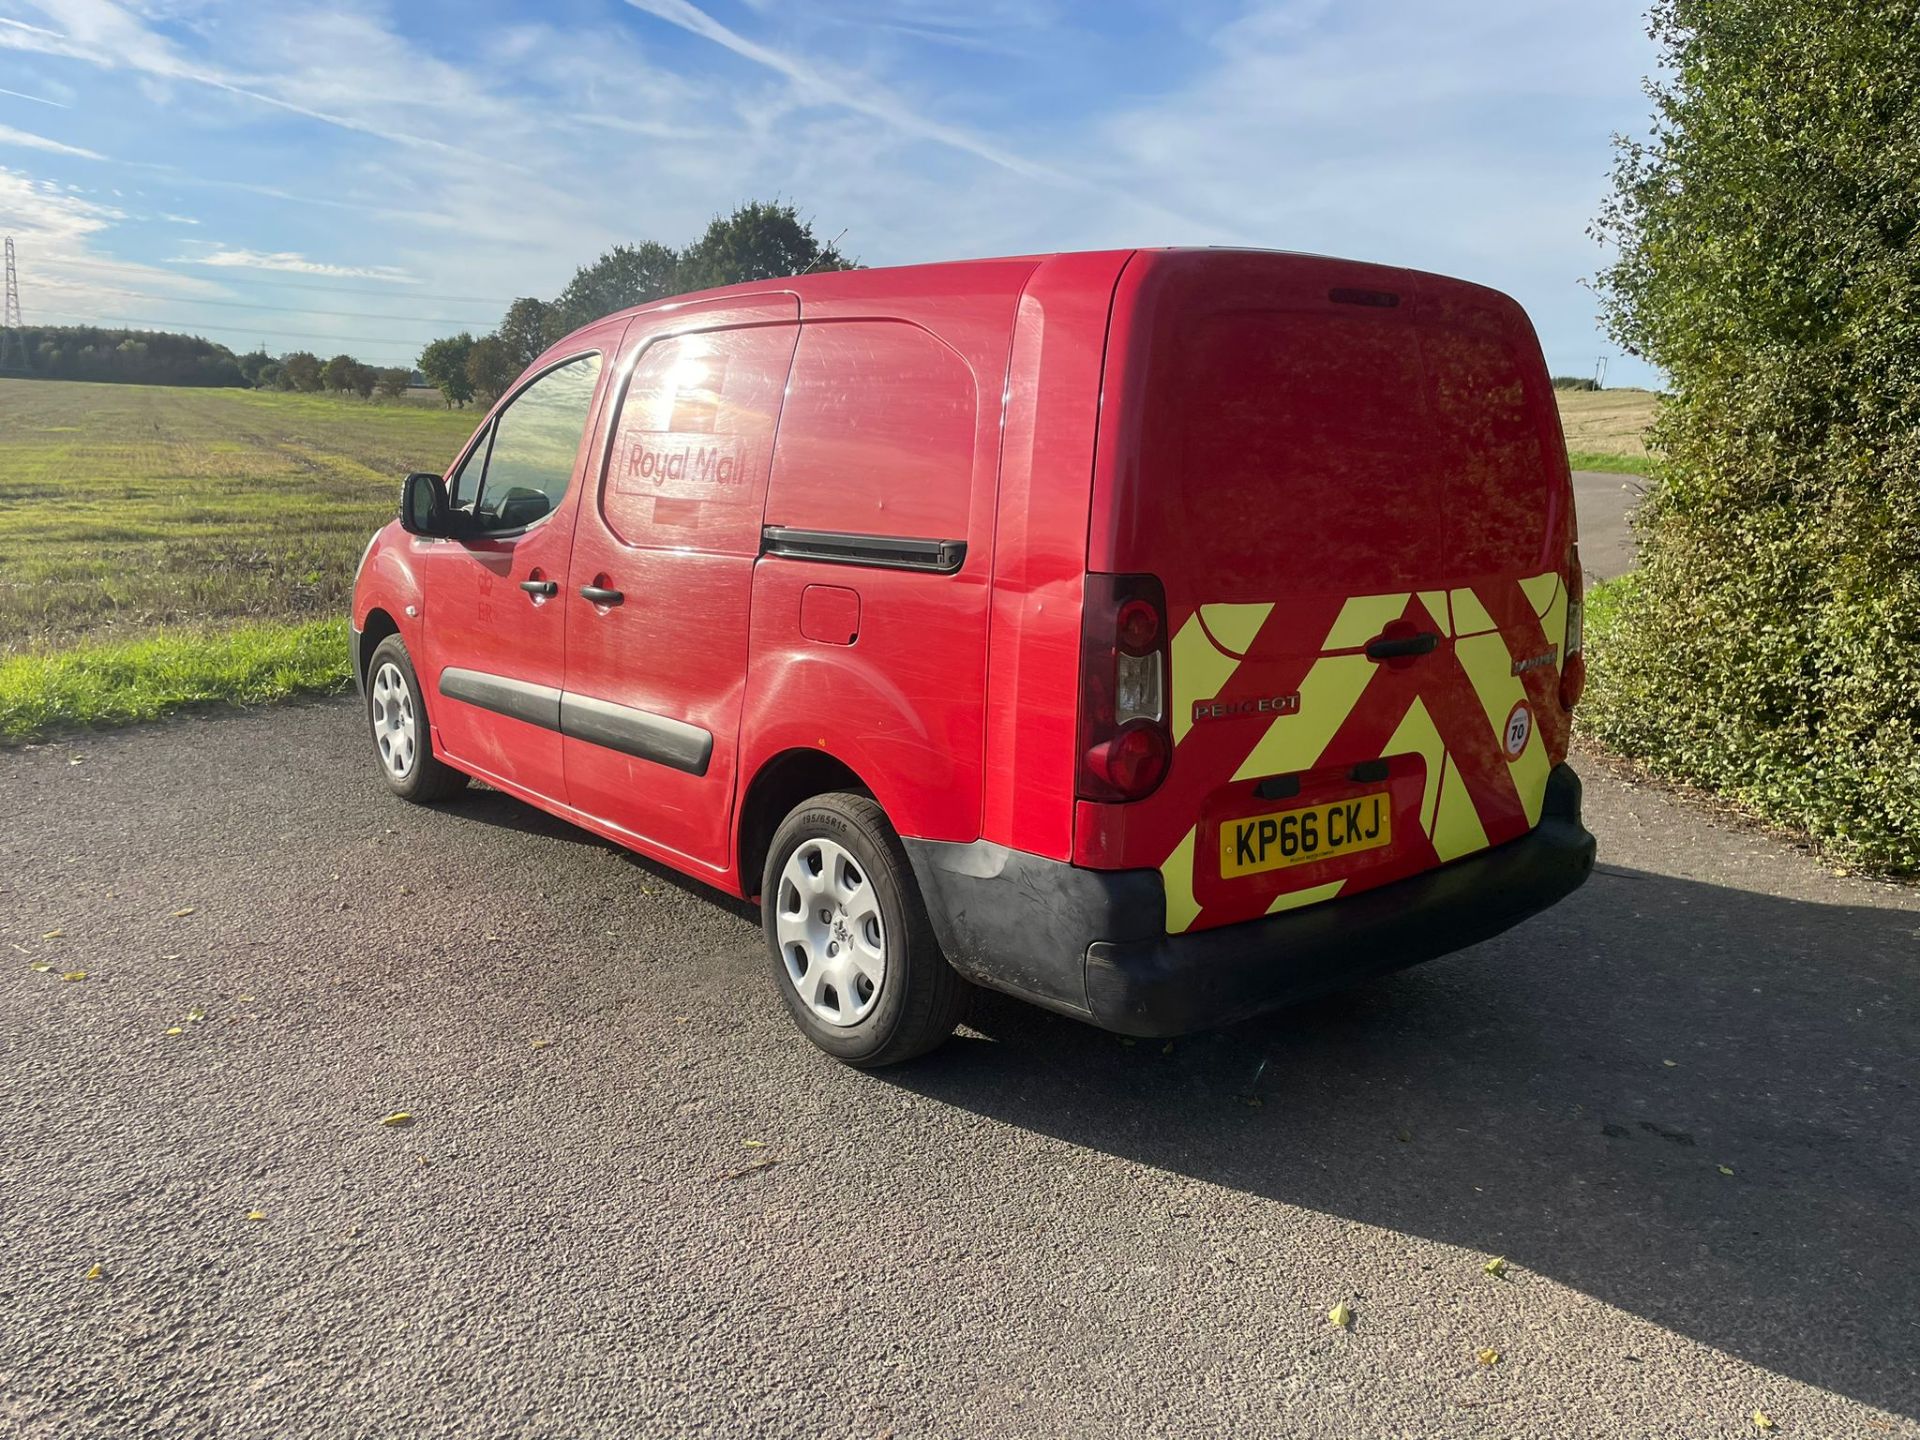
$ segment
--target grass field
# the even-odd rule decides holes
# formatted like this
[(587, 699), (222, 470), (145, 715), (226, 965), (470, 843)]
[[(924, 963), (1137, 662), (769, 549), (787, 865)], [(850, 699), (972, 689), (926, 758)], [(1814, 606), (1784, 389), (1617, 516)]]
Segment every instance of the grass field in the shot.
[(1647, 465), (1645, 433), (1652, 419), (1658, 398), (1654, 392), (1636, 389), (1592, 391), (1556, 391), (1565, 439), (1575, 469), (1645, 473)]
[[(0, 380), (0, 740), (25, 740), (67, 727), (156, 718), (185, 705), (213, 701), (258, 702), (346, 685), (344, 622), (354, 567), (369, 536), (395, 512), (400, 478), (411, 469), (443, 470), (479, 420), (474, 411), (450, 412), (414, 397), (395, 403), (259, 392)], [(1557, 392), (1576, 466), (1600, 470), (1644, 467), (1643, 431), (1656, 399), (1649, 391)]]
[(78, 644), (141, 637), (163, 627), (225, 627), (245, 621), (302, 619), (343, 615), (355, 564), (370, 534), (395, 513), (400, 477), (410, 469), (443, 469), (476, 423), (477, 415), (406, 403), (381, 404), (330, 396), (0, 379), (0, 657), (48, 653)]

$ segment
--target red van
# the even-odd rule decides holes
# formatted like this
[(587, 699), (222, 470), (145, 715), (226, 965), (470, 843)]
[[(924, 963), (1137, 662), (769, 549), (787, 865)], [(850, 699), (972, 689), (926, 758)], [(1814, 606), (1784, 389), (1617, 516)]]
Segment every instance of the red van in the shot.
[(803, 1032), (857, 1066), (897, 1062), (940, 1043), (978, 983), (1122, 1033), (1159, 1037), (1231, 1021), (1491, 937), (1579, 887), (1594, 861), (1566, 744), (1581, 681), (1581, 582), (1569, 472), (1550, 383), (1528, 320), (1503, 294), (1432, 275), (1307, 255), (1141, 249), (797, 276), (650, 304), (589, 325), (550, 349), (498, 403), (446, 476), (409, 475), (399, 520), (372, 541), (354, 588), (354, 658), (385, 783), (416, 802), (448, 796), (471, 776), (762, 907), (772, 980)]

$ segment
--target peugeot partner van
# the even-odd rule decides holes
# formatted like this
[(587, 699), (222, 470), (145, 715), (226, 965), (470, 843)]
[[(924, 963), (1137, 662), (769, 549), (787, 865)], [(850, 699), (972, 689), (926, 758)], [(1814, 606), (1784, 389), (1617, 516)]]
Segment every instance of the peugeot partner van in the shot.
[(895, 1063), (939, 1044), (983, 985), (1126, 1035), (1163, 1036), (1219, 1025), (1491, 937), (1579, 887), (1594, 861), (1566, 748), (1583, 677), (1580, 570), (1568, 465), (1548, 377), (1528, 320), (1505, 295), (1434, 275), (1301, 254), (1139, 249), (797, 276), (650, 304), (591, 324), (554, 346), (504, 395), (445, 474), (408, 476), (399, 519), (372, 540), (354, 587), (352, 652), (382, 777), (403, 799), (437, 801), (475, 778), (726, 892), (760, 901), (772, 984), (808, 1038), (853, 1065)]

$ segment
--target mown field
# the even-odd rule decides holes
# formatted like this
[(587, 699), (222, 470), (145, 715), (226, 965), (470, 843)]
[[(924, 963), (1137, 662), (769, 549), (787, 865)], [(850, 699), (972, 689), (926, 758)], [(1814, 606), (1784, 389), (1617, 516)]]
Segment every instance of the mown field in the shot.
[(0, 379), (0, 657), (58, 650), (80, 643), (145, 636), (162, 627), (223, 627), (242, 622), (343, 614), (354, 565), (369, 536), (396, 508), (399, 478), (410, 469), (442, 469), (472, 429), (474, 413), (324, 396)]
[[(23, 740), (71, 726), (148, 719), (207, 701), (261, 702), (345, 685), (345, 618), (354, 567), (370, 534), (394, 514), (400, 477), (411, 469), (444, 469), (477, 422), (478, 416), (407, 400), (380, 404), (333, 396), (0, 379), (0, 740)], [(1644, 465), (1643, 429), (1655, 400), (1648, 391), (1558, 392), (1571, 450), (1585, 468), (1622, 469)]]
[(1656, 393), (1638, 388), (1594, 391), (1556, 391), (1567, 448), (1576, 469), (1646, 473), (1646, 452), (1645, 436), (1658, 400)]

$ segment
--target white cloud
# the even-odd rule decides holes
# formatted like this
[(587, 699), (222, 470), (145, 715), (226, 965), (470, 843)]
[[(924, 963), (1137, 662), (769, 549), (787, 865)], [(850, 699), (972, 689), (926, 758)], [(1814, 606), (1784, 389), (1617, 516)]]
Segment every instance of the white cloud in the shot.
[(336, 278), (366, 279), (402, 285), (420, 284), (418, 277), (396, 267), (340, 265), (312, 260), (296, 252), (277, 252), (265, 253), (221, 246), (204, 255), (176, 257), (171, 263), (221, 268), (250, 269)]
[(64, 143), (36, 134), (0, 124), (0, 144), (43, 151), (54, 154), (99, 161), (108, 158), (95, 151)]

